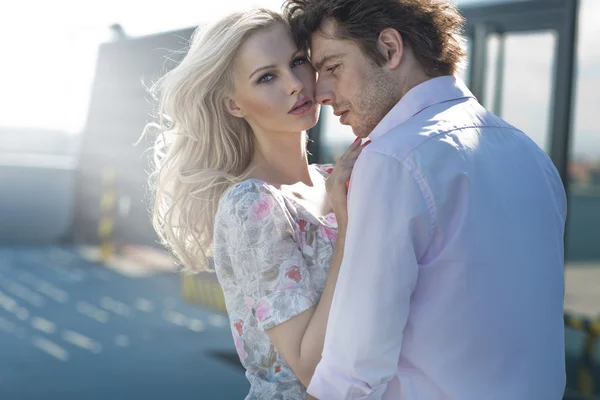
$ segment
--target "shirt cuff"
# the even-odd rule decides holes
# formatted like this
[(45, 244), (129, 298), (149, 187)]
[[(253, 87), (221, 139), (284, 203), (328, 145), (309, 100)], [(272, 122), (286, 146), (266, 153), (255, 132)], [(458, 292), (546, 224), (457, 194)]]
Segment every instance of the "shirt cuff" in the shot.
[(322, 358), (318, 365), (307, 389), (307, 393), (316, 398), (322, 400), (381, 400), (387, 387), (386, 383), (375, 387), (370, 387), (367, 383), (349, 376), (332, 364), (327, 362), (326, 358)]

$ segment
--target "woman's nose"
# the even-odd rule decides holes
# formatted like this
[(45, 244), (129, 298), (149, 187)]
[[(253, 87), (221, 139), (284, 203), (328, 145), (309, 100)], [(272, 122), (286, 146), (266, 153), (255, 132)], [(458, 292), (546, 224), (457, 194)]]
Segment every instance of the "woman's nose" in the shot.
[(300, 79), (292, 71), (289, 75), (289, 90), (290, 94), (295, 94), (299, 93), (304, 89), (304, 85)]

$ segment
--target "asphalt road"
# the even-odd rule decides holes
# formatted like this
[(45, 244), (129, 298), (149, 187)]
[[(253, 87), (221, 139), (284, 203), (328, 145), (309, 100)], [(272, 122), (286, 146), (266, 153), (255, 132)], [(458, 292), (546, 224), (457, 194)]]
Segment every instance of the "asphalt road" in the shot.
[(230, 331), (225, 316), (185, 302), (180, 296), (179, 277), (174, 274), (161, 274), (140, 278), (129, 277), (82, 258), (73, 249), (54, 247), (0, 247), (0, 400), (36, 399), (85, 400), (132, 399), (244, 399), (249, 386), (241, 368), (237, 362)]
[[(179, 400), (244, 399), (249, 387), (236, 355), (226, 317), (222, 314), (187, 303), (181, 297), (179, 276), (170, 272), (143, 277), (131, 277), (82, 258), (73, 248), (49, 247), (0, 247), (0, 400), (82, 400), (175, 399)], [(578, 374), (584, 339), (583, 333), (566, 328), (568, 393), (577, 393), (579, 382)], [(592, 370), (597, 386), (593, 392), (599, 394), (600, 364), (593, 362)], [(600, 350), (599, 345), (595, 351), (598, 361)]]

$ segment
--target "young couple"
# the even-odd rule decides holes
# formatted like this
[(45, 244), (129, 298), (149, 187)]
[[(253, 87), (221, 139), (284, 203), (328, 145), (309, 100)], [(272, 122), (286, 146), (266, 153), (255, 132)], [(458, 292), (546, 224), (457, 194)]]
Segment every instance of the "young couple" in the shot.
[[(176, 257), (191, 271), (214, 267), (225, 296), (233, 339), (251, 387), (247, 399), (321, 399), (453, 399), (464, 400), (561, 399), (565, 385), (563, 306), (563, 238), (567, 200), (560, 177), (550, 159), (526, 134), (484, 109), (456, 75), (464, 57), (462, 31), (463, 19), (450, 0), (289, 0), (282, 14), (260, 9), (234, 14), (195, 32), (185, 59), (156, 84), (160, 95), (157, 151), (155, 228)], [(318, 120), (320, 105), (331, 106), (342, 124), (351, 126), (357, 139), (333, 166), (307, 164), (306, 133)]]

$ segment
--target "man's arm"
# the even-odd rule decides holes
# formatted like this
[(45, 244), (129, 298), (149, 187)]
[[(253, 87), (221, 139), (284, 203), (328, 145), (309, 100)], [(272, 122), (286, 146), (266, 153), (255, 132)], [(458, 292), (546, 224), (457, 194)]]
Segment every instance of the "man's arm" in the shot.
[(348, 203), (349, 221), (343, 259), (329, 317), (322, 359), (308, 388), (310, 394), (321, 399), (379, 399), (397, 370), (404, 330), (409, 313), (410, 299), (417, 281), (418, 262), (426, 251), (433, 233), (434, 205), (419, 171), (392, 157), (365, 148), (354, 169)]

